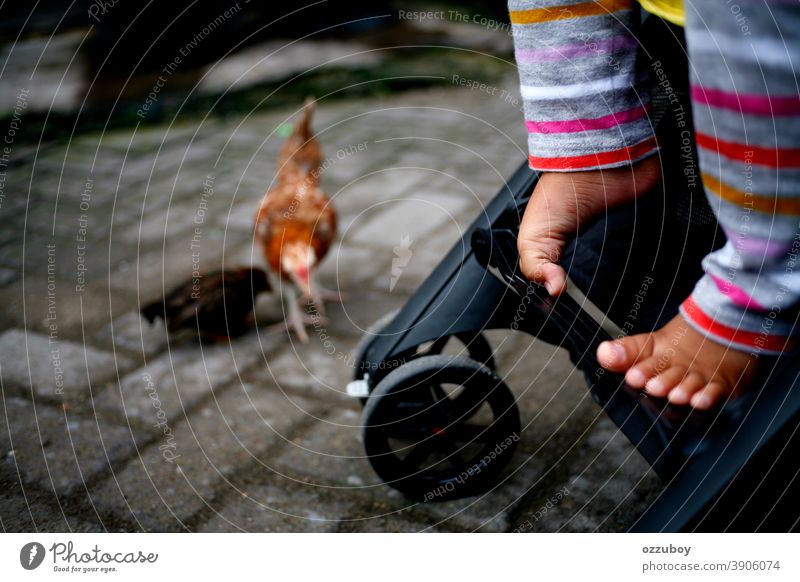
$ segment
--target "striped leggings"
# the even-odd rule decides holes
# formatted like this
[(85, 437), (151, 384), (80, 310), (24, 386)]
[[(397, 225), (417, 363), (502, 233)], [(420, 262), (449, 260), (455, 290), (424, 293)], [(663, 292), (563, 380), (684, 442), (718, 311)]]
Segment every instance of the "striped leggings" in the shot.
[[(800, 69), (800, 2), (792, 0), (685, 0), (685, 29), (695, 134), (703, 185), (712, 208), (728, 239), (725, 245), (703, 259), (704, 275), (681, 307), (681, 314), (694, 328), (711, 339), (737, 349), (776, 355), (793, 347), (800, 294), (800, 86), (796, 72)], [(509, 0), (529, 141), (529, 165), (541, 171), (577, 171), (626, 165), (655, 153), (658, 149), (649, 116), (650, 104), (645, 73), (637, 58), (640, 14), (632, 0), (599, 0), (593, 3), (564, 0)]]

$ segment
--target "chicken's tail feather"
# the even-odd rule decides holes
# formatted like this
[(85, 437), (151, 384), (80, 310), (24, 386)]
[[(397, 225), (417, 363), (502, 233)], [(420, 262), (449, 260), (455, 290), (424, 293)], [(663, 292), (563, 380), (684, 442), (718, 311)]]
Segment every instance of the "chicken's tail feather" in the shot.
[(315, 102), (314, 98), (310, 96), (306, 98), (303, 109), (301, 121), (297, 124), (297, 133), (306, 141), (312, 137), (311, 126), (311, 122), (315, 109)]

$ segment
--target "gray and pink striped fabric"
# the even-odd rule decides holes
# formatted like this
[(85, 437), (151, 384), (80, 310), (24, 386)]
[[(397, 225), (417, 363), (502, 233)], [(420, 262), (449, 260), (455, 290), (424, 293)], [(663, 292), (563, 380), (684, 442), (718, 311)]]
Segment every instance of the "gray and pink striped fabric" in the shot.
[[(707, 196), (729, 240), (723, 248), (707, 256), (703, 264), (706, 273), (680, 310), (691, 326), (715, 341), (755, 353), (779, 354), (793, 346), (800, 294), (800, 81), (800, 0), (737, 0), (736, 4), (717, 0), (686, 0), (685, 6), (692, 100), (700, 167)], [(540, 171), (576, 171), (624, 166), (656, 153), (658, 147), (649, 118), (650, 105), (645, 73), (639, 66), (637, 33), (640, 20), (639, 7), (631, 0), (603, 0), (584, 2), (565, 0), (509, 0), (529, 145), (529, 164)]]

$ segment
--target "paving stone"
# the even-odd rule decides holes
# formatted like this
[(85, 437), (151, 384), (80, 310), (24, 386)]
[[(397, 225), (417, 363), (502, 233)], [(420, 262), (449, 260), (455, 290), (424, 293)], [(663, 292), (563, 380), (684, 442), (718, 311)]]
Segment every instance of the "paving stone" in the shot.
[(596, 523), (598, 531), (624, 531), (648, 507), (652, 504), (663, 489), (663, 484), (646, 462), (627, 439), (607, 417), (601, 415), (585, 447), (580, 450), (580, 462), (577, 466), (581, 480), (576, 493), (576, 500), (587, 499), (586, 508), (581, 511)]
[[(468, 531), (501, 532), (510, 530), (513, 514), (517, 511), (529, 489), (546, 467), (546, 460), (516, 452), (509, 465), (490, 491), (481, 495), (452, 501), (440, 502), (435, 500), (414, 505), (412, 514), (416, 519), (425, 521), (435, 528), (447, 531)], [(392, 494), (386, 494), (387, 499), (391, 499), (388, 507), (397, 508), (407, 505), (408, 501)]]
[(426, 517), (416, 510), (414, 506), (410, 506), (401, 510), (391, 510), (385, 502), (373, 501), (372, 505), (365, 503), (359, 506), (358, 511), (349, 515), (339, 523), (337, 532), (350, 533), (418, 533), (449, 532), (453, 530), (449, 523), (439, 524), (436, 520), (429, 523), (425, 521)]
[[(106, 186), (114, 195), (114, 225), (125, 228), (134, 224), (138, 225), (144, 215), (164, 210), (170, 202), (192, 198), (196, 199), (202, 184), (202, 179), (186, 180), (176, 182), (174, 172), (168, 172), (150, 174), (139, 176), (139, 180), (126, 181), (118, 187), (116, 183)], [(97, 178), (95, 190), (102, 188), (101, 178)]]
[[(155, 300), (191, 277), (195, 265), (188, 243), (177, 248), (170, 246), (170, 252), (165, 254), (163, 250), (156, 250), (138, 257), (126, 250), (122, 250), (128, 258), (125, 262), (120, 262), (117, 269), (111, 273), (110, 282), (113, 292), (135, 288), (144, 302)], [(214, 241), (221, 238), (222, 233), (207, 231), (204, 236), (198, 264), (201, 272), (209, 272), (226, 267), (222, 259), (226, 251), (223, 245)]]
[(351, 226), (352, 236), (343, 235), (345, 240), (355, 243), (378, 245), (391, 249), (404, 245), (403, 241), (410, 240), (412, 245), (414, 241), (425, 240), (431, 233), (458, 226), (452, 215), (461, 211), (465, 202), (456, 198), (445, 206), (439, 203), (418, 198), (412, 195), (388, 202), (381, 207), (379, 212), (373, 216), (365, 217), (363, 224), (358, 219)]
[(7, 533), (52, 532), (103, 532), (107, 530), (98, 522), (94, 522), (69, 514), (68, 510), (62, 505), (54, 494), (40, 491), (34, 488), (23, 488), (16, 479), (16, 475), (1, 475), (0, 480), (0, 530)]
[[(525, 531), (564, 531), (579, 532), (594, 531), (605, 532), (625, 531), (635, 520), (655, 499), (664, 487), (646, 462), (607, 417), (600, 417), (593, 427), (587, 439), (581, 442), (567, 463), (561, 481), (552, 482), (547, 489), (543, 489), (538, 497), (530, 499), (524, 509), (518, 513), (515, 526)], [(559, 490), (568, 492), (563, 499), (548, 508), (547, 499), (556, 500)]]
[(98, 474), (109, 469), (110, 465), (125, 458), (133, 451), (134, 443), (130, 430), (126, 427), (112, 424), (56, 407), (42, 404), (33, 405), (31, 401), (15, 398), (4, 398), (0, 421), (0, 446), (3, 452), (2, 464), (4, 473), (19, 471), (24, 482), (55, 493), (60, 496), (66, 496), (81, 489)]
[(295, 390), (306, 396), (321, 398), (333, 404), (350, 403), (351, 399), (346, 395), (345, 386), (352, 378), (352, 368), (349, 359), (357, 338), (334, 337), (325, 327), (315, 330), (313, 326), (308, 328), (309, 340), (308, 344), (300, 344), (293, 336), (289, 345), (273, 356), (267, 355), (267, 366), (263, 374), (281, 388)]
[[(89, 338), (96, 329), (108, 325), (112, 314), (123, 314), (136, 308), (136, 297), (130, 293), (130, 289), (121, 289), (109, 294), (108, 286), (101, 283), (87, 283), (81, 293), (75, 290), (76, 280), (56, 277), (49, 281), (46, 276), (36, 273), (26, 274), (24, 282), (20, 279), (0, 289), (0, 302), (5, 307), (0, 314), (0, 328), (23, 328), (33, 332), (50, 335), (52, 319), (47, 319), (54, 307), (59, 339), (83, 343), (84, 337)], [(53, 290), (53, 295), (49, 295), (49, 290)], [(103, 275), (107, 277), (107, 270)]]
[(367, 283), (371, 284), (382, 275), (386, 276), (387, 272), (384, 263), (373, 249), (362, 245), (351, 245), (343, 243), (335, 246), (331, 249), (317, 271), (321, 281), (326, 281), (331, 289), (347, 293), (362, 284)]
[[(183, 238), (188, 249), (196, 225), (194, 221), (199, 205), (199, 196), (197, 201), (188, 200), (171, 204), (165, 207), (153, 210), (149, 209), (141, 220), (136, 220), (121, 229), (115, 230), (114, 236), (117, 244), (121, 243), (127, 247), (146, 246), (157, 244), (160, 249), (167, 238)], [(118, 242), (117, 237), (123, 239)]]
[[(398, 508), (395, 501), (386, 499), (368, 490), (360, 491), (353, 487), (325, 487), (293, 481), (277, 477), (269, 483), (246, 481), (236, 486), (235, 490), (231, 490), (227, 502), (214, 512), (211, 518), (198, 529), (203, 532), (399, 532), (449, 531), (447, 527), (424, 521), (428, 516), (420, 515), (413, 503)], [(390, 491), (389, 496), (396, 499), (396, 492)]]
[(254, 331), (228, 343), (199, 346), (199, 343), (187, 339), (185, 343), (176, 345), (144, 366), (121, 379), (119, 385), (110, 386), (105, 393), (94, 400), (98, 410), (117, 414), (149, 425), (157, 422), (157, 415), (165, 415), (169, 419), (175, 419), (182, 416), (200, 400), (233, 381), (241, 374), (262, 363), (259, 367), (261, 376), (269, 378), (264, 366), (264, 352), (268, 353), (282, 342), (277, 336), (261, 336)]
[[(185, 147), (186, 140), (190, 139), (197, 129), (195, 124), (190, 124), (178, 122), (168, 126), (160, 125), (144, 125), (139, 127), (131, 145), (131, 132), (127, 129), (110, 131), (103, 134), (103, 147), (112, 148), (122, 152), (130, 150), (141, 153), (159, 149), (172, 144), (178, 144)], [(85, 136), (78, 138), (91, 143), (95, 140), (94, 136)]]
[(352, 399), (347, 406), (330, 407), (326, 416), (317, 420), (303, 434), (299, 435), (284, 447), (280, 456), (276, 460), (276, 465), (286, 479), (323, 487), (346, 487), (371, 493), (382, 483), (369, 466), (361, 442), (361, 405)]
[(291, 482), (282, 478), (276, 483), (258, 484), (248, 483), (238, 486), (230, 492), (230, 500), (216, 511), (211, 519), (198, 529), (202, 532), (300, 532), (315, 533), (336, 531), (343, 523), (344, 516), (355, 512), (357, 507), (365, 503), (364, 499), (348, 490), (338, 490)]
[(547, 451), (557, 451), (563, 447), (572, 446), (588, 429), (596, 417), (603, 414), (592, 399), (582, 374), (573, 367), (565, 350), (560, 349), (521, 333), (499, 330), (486, 335), (496, 352), (496, 361), (500, 376), (517, 397), (524, 429), (534, 447), (529, 452), (534, 452), (542, 448)]
[(373, 286), (378, 289), (386, 290), (395, 295), (411, 295), (434, 270), (455, 245), (459, 245), (461, 255), (470, 252), (469, 241), (462, 242), (463, 236), (468, 223), (464, 222), (458, 223), (449, 220), (444, 227), (416, 241), (411, 241), (410, 249), (411, 253), (408, 257), (408, 262), (403, 266), (401, 261), (393, 271), (393, 266), (400, 256), (402, 245), (393, 248), (390, 255), (387, 251), (385, 260), (377, 261), (380, 254), (376, 253), (375, 262), (380, 262), (383, 269), (380, 277), (376, 277), (373, 281)]
[(120, 358), (115, 358), (114, 354), (65, 340), (52, 343), (47, 336), (15, 329), (7, 331), (0, 336), (0, 372), (5, 386), (30, 387), (37, 396), (47, 398), (62, 398), (67, 401), (75, 399), (86, 399), (90, 397), (90, 386), (97, 391), (104, 381), (115, 375)]
[(187, 521), (196, 513), (213, 505), (218, 494), (227, 493), (231, 486), (228, 480), (236, 471), (245, 470), (252, 476), (260, 475), (266, 480), (274, 474), (270, 450), (284, 446), (296, 424), (306, 422), (316, 414), (315, 405), (298, 396), (288, 397), (272, 386), (234, 385), (222, 395), (207, 404), (190, 418), (169, 426), (171, 437), (167, 434), (144, 450), (124, 468), (92, 491), (92, 501), (103, 516), (134, 521), (139, 528), (152, 531), (168, 531), (184, 529)]
[(471, 167), (467, 172), (461, 165), (456, 170), (433, 177), (426, 187), (443, 195), (453, 196), (469, 200), (469, 205), (465, 210), (471, 214), (466, 218), (470, 224), (494, 197), (505, 183), (506, 176), (493, 169), (488, 167), (476, 169)]
[[(396, 163), (377, 171), (373, 171), (365, 175), (351, 174), (349, 183), (331, 195), (335, 207), (340, 210), (343, 216), (368, 216), (376, 211), (383, 210), (385, 205), (390, 201), (413, 195), (415, 185), (420, 185), (431, 178), (431, 172), (424, 169), (408, 168), (398, 168)], [(347, 238), (347, 231), (342, 229), (342, 238)], [(355, 224), (362, 224), (364, 220), (358, 220)], [(430, 208), (426, 208), (426, 212), (430, 212)]]
[(230, 211), (226, 208), (224, 212), (219, 212), (215, 216), (217, 226), (226, 230), (233, 230), (252, 235), (254, 231), (254, 219), (260, 199), (248, 199), (234, 206)]
[(149, 357), (163, 350), (169, 341), (169, 337), (165, 327), (162, 322), (158, 321), (151, 324), (140, 315), (139, 311), (134, 311), (113, 319), (112, 323), (96, 334), (96, 341), (101, 344), (114, 346), (116, 350), (130, 353), (138, 358)]
[[(342, 214), (347, 215), (361, 211), (354, 196), (351, 196), (350, 187), (368, 180), (376, 169), (391, 165), (384, 162), (386, 154), (368, 130), (359, 126), (357, 118), (336, 127), (331, 131), (318, 134), (324, 146), (323, 156), (325, 160), (323, 169), (320, 174), (322, 188), (332, 200), (334, 205)], [(366, 185), (360, 195), (369, 204), (383, 194)], [(343, 154), (351, 151), (356, 153)], [(358, 150), (359, 145), (362, 149)]]
[[(275, 166), (283, 139), (271, 132), (282, 124), (287, 114), (279, 116), (256, 113), (241, 120), (241, 124), (229, 125), (219, 129), (224, 133), (226, 142), (221, 150), (220, 163), (237, 179), (227, 182), (224, 177), (220, 179), (220, 188), (227, 186), (224, 191), (237, 191), (241, 195), (247, 194), (255, 196), (263, 194), (275, 177)], [(236, 184), (241, 180), (241, 184)]]
[[(402, 307), (408, 298), (407, 294), (402, 292), (388, 293), (382, 290), (378, 291), (365, 285), (360, 285), (344, 289), (347, 299), (340, 305), (333, 305), (328, 308), (330, 323), (328, 327), (330, 334), (337, 338), (348, 337), (358, 340), (373, 324), (387, 314), (395, 311)], [(381, 284), (379, 277), (374, 284)], [(343, 348), (339, 350), (344, 352)]]

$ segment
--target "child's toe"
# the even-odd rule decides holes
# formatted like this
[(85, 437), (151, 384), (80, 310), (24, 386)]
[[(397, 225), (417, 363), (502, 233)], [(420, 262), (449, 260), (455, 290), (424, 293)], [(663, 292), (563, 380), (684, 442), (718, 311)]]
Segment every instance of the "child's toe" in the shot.
[(648, 380), (658, 373), (659, 362), (658, 358), (652, 356), (637, 363), (628, 369), (625, 375), (626, 384), (634, 388), (644, 388)]
[(608, 341), (601, 343), (597, 350), (597, 357), (600, 364), (605, 368), (614, 372), (625, 372), (633, 365), (648, 358), (652, 355), (653, 345), (651, 334), (641, 334), (618, 340)]
[(606, 341), (599, 345), (597, 351), (597, 358), (599, 362), (603, 367), (612, 371), (623, 371), (628, 366), (628, 358), (622, 343), (618, 341)]
[(682, 366), (672, 366), (651, 378), (644, 384), (647, 391), (654, 396), (659, 397), (664, 397), (684, 379), (686, 375), (687, 369)]
[(695, 372), (690, 372), (668, 393), (668, 399), (672, 404), (679, 405), (684, 405), (689, 404), (691, 397), (706, 385), (707, 381), (703, 375)]
[(722, 383), (714, 381), (709, 383), (704, 387), (695, 393), (692, 397), (690, 403), (695, 408), (701, 410), (707, 410), (711, 408), (716, 404), (721, 401), (728, 391)]

